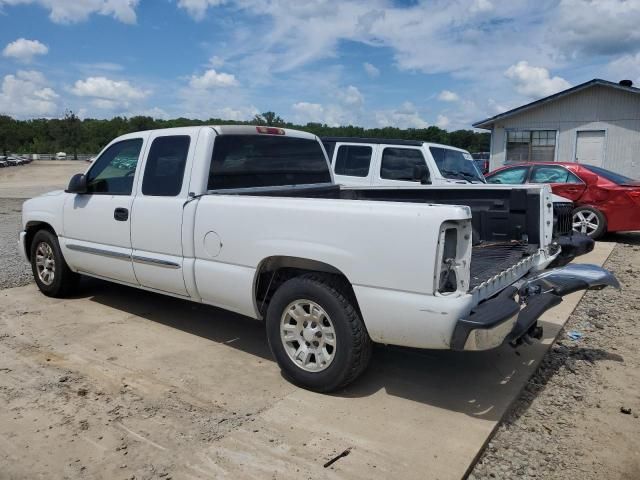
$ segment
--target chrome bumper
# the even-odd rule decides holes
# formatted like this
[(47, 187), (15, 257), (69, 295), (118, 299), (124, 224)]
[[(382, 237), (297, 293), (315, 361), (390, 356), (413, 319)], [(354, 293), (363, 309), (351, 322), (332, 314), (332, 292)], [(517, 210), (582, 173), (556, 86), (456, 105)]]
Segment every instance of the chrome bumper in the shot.
[(505, 289), (497, 295), (479, 304), (468, 317), (457, 322), (451, 341), (451, 348), (457, 350), (487, 350), (497, 347), (506, 342), (517, 344), (528, 337), (540, 338), (542, 331), (537, 325), (538, 318), (546, 311), (561, 302), (563, 296), (580, 290), (598, 290), (609, 286), (620, 288), (619, 282), (612, 273), (599, 266), (588, 264), (572, 264), (567, 266), (528, 275)]
[(26, 233), (25, 231), (21, 231), (19, 235), (19, 246), (18, 244), (19, 251), (21, 255), (24, 259), (28, 261), (29, 260), (26, 251), (25, 241)]

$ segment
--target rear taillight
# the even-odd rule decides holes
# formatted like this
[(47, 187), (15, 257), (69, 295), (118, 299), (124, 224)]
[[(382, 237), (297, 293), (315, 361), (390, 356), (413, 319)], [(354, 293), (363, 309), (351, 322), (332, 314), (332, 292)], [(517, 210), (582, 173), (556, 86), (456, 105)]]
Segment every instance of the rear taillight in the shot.
[(278, 135), (285, 135), (285, 130), (280, 128), (275, 127), (257, 126), (256, 129), (257, 133), (263, 134)]

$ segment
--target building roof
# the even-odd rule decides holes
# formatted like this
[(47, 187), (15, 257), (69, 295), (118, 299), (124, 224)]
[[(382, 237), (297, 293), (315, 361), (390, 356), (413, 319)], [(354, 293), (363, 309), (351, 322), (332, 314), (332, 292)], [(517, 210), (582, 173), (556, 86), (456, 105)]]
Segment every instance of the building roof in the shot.
[(589, 81), (535, 101), (477, 122), (472, 127), (490, 130), (492, 126), (495, 122), (522, 112), (556, 100), (594, 86), (601, 86), (613, 88), (631, 93), (640, 94), (640, 89), (632, 86), (626, 86), (613, 82), (601, 79), (594, 79)]

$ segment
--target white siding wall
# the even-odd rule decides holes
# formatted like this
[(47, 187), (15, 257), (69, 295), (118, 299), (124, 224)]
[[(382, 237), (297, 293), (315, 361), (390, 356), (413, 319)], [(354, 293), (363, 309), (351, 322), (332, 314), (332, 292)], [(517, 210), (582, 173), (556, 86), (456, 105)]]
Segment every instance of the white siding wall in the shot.
[(494, 169), (504, 164), (506, 144), (506, 129), (535, 129), (558, 130), (556, 161), (575, 161), (576, 132), (580, 130), (606, 130), (603, 167), (636, 178), (640, 178), (640, 95), (602, 86), (595, 86), (585, 90), (572, 94), (513, 116), (497, 121), (492, 132), (490, 169)]

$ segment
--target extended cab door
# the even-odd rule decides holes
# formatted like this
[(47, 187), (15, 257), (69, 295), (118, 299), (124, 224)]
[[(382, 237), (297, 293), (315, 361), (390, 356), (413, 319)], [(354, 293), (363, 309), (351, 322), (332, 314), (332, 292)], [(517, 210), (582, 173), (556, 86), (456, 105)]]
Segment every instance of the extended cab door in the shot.
[(170, 134), (160, 131), (150, 136), (138, 192), (133, 204), (131, 237), (133, 266), (138, 281), (143, 286), (179, 295), (188, 296), (184, 280), (182, 230), (184, 205), (188, 198), (190, 172), (194, 154), (198, 130), (187, 128), (182, 130), (174, 128)]
[(377, 145), (373, 144), (359, 143), (347, 143), (337, 142), (335, 146), (332, 158), (332, 168), (334, 172), (335, 183), (349, 186), (369, 186), (372, 184), (373, 172), (373, 160), (377, 151)]
[(94, 162), (87, 173), (87, 194), (68, 194), (64, 204), (63, 221), (64, 234), (61, 242), (65, 258), (70, 265), (83, 272), (131, 284), (137, 284), (131, 260), (130, 218), (136, 178), (139, 174), (138, 163), (148, 133), (140, 133), (119, 141), (108, 146)]

